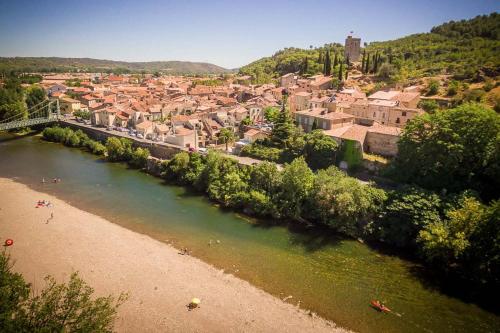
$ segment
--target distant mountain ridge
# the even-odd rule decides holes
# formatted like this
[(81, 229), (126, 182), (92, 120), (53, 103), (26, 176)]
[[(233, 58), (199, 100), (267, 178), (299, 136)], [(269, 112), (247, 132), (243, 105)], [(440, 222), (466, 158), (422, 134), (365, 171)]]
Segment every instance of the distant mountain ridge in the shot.
[(129, 62), (87, 58), (42, 57), (41, 57), (0, 57), (0, 72), (8, 72), (12, 71), (23, 72), (73, 72), (77, 71), (88, 72), (106, 72), (131, 73), (144, 71), (150, 73), (158, 72), (176, 74), (222, 74), (231, 72), (231, 70), (213, 64), (200, 62), (178, 61)]

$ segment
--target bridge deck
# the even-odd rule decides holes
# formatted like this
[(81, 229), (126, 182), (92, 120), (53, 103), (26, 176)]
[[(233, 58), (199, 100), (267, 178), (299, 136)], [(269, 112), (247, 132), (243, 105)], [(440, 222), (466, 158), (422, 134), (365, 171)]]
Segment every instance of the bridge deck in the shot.
[(35, 125), (53, 122), (57, 121), (58, 119), (57, 115), (51, 115), (51, 116), (43, 118), (27, 119), (17, 121), (13, 121), (8, 123), (4, 123), (0, 124), (0, 131), (18, 128), (27, 127)]

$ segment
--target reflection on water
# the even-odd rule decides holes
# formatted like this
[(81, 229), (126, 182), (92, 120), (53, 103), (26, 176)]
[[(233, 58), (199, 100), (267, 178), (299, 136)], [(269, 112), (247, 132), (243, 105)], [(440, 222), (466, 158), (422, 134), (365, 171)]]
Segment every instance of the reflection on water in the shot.
[[(188, 247), (196, 257), (238, 276), (281, 298), (292, 296), (288, 301), (318, 313), (342, 326), (364, 332), (409, 332), (432, 331), (478, 332), (493, 331), (500, 327), (500, 318), (475, 306), (441, 294), (437, 291), (426, 287), (411, 273), (419, 267), (396, 257), (380, 254), (357, 242), (338, 238), (322, 230), (304, 230), (275, 225), (271, 222), (261, 222), (222, 210), (205, 199), (182, 188), (163, 184), (161, 180), (118, 164), (106, 163), (91, 155), (81, 151), (42, 141), (36, 136), (0, 142), (0, 177), (13, 177), (35, 189), (58, 196), (75, 206), (99, 215), (133, 230), (147, 234), (159, 240), (171, 243), (177, 247)], [(370, 300), (375, 298), (382, 300), (401, 316), (378, 313), (369, 307)], [(57, 177), (63, 179), (60, 184), (40, 184), (41, 177), (50, 178)]]

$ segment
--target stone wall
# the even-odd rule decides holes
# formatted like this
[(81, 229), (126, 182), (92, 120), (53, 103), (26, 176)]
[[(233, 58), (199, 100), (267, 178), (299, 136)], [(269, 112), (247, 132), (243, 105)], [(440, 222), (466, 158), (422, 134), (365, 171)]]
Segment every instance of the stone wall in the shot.
[[(147, 148), (150, 152), (151, 156), (162, 159), (170, 159), (174, 155), (184, 149), (173, 145), (164, 144), (160, 144), (152, 142), (145, 142), (137, 140), (131, 137), (127, 137), (126, 138), (132, 140), (134, 148), (135, 147)], [(99, 128), (95, 128), (83, 125), (76, 124), (71, 122), (60, 121), (60, 125), (65, 127), (69, 127), (75, 130), (81, 129), (85, 133), (91, 138), (98, 141), (105, 142), (107, 138), (112, 136), (119, 137), (123, 137)]]
[(379, 133), (372, 132), (368, 131), (365, 141), (365, 147), (368, 152), (378, 155), (392, 157), (397, 155), (398, 149), (397, 143), (399, 139), (398, 136)]

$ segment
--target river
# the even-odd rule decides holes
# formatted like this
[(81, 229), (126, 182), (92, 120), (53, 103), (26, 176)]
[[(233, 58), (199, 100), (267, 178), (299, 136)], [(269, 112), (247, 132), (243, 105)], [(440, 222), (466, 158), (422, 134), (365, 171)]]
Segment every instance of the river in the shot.
[[(235, 213), (222, 210), (206, 199), (183, 188), (163, 184), (162, 180), (117, 163), (107, 163), (92, 155), (82, 151), (43, 141), (37, 136), (13, 139), (3, 136), (0, 140), (0, 177), (14, 178), (36, 190), (54, 195), (79, 208), (101, 216), (115, 223), (180, 247), (188, 247), (196, 257), (237, 276), (281, 298), (294, 296), (287, 301), (315, 312), (341, 326), (361, 332), (490, 332), (500, 329), (500, 317), (477, 306), (443, 294), (415, 276), (414, 271), (419, 268), (417, 264), (378, 252), (356, 241), (342, 239), (321, 230), (306, 232), (252, 219)], [(382, 314), (369, 307), (370, 299), (382, 299), (395, 314)], [(42, 177), (49, 179), (59, 177), (63, 181), (58, 184), (41, 184)]]

